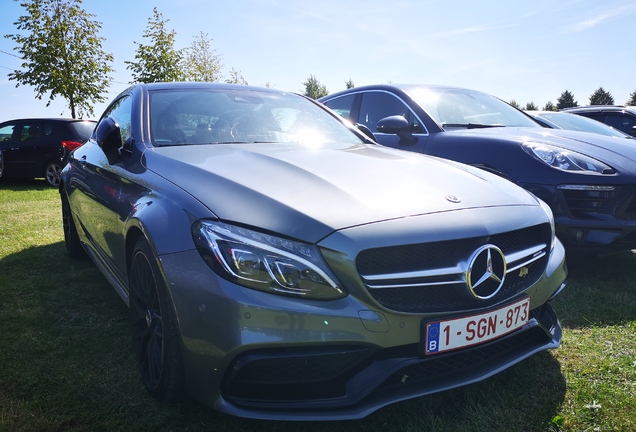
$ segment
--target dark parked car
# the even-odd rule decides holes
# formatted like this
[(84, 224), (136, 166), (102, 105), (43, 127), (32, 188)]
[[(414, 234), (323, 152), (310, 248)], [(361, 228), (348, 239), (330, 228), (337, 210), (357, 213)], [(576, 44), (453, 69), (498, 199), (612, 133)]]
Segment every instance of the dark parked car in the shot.
[(95, 125), (95, 121), (70, 119), (41, 119), (22, 119), (7, 121), (0, 124), (0, 149), (3, 153), (4, 167), (3, 178), (45, 178), (48, 183), (53, 186), (59, 186), (61, 168), (66, 164), (68, 153), (83, 144), (90, 136)]
[(549, 204), (554, 213), (558, 235), (570, 251), (601, 254), (636, 248), (636, 147), (631, 140), (623, 140), (583, 132), (545, 129), (524, 113), (497, 98), (481, 92), (453, 87), (413, 85), (377, 85), (350, 89), (324, 97), (319, 100), (370, 134), (383, 145), (446, 158), (481, 168), (510, 180), (530, 191)]
[(74, 151), (62, 174), (61, 193), (65, 242), (71, 256), (89, 255), (129, 307), (134, 348), (145, 387), (158, 400), (177, 400), (187, 394), (223, 412), (252, 418), (310, 420), (360, 418), (387, 404), (481, 380), (537, 352), (559, 346), (562, 329), (548, 301), (565, 285), (564, 247), (555, 237), (551, 211), (544, 202), (500, 177), (457, 163), (376, 145), (322, 105), (299, 95), (252, 87), (193, 83), (135, 85), (116, 98), (103, 114), (89, 142)]
[(564, 111), (593, 119), (599, 121), (624, 132), (632, 136), (636, 137), (636, 107), (632, 106), (595, 105), (564, 109)]
[(560, 129), (571, 130), (594, 133), (612, 137), (634, 139), (630, 135), (598, 121), (582, 116), (571, 113), (560, 111), (524, 111), (543, 126), (554, 129)]

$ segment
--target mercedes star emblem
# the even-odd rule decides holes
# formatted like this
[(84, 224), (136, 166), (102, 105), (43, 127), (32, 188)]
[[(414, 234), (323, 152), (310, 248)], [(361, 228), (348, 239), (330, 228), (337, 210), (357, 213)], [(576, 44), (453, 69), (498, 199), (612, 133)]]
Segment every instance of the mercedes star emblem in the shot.
[(475, 298), (482, 299), (489, 299), (496, 295), (502, 287), (506, 273), (506, 261), (502, 251), (496, 246), (491, 244), (487, 244), (478, 249), (471, 258), (466, 277), (466, 281), (470, 292)]

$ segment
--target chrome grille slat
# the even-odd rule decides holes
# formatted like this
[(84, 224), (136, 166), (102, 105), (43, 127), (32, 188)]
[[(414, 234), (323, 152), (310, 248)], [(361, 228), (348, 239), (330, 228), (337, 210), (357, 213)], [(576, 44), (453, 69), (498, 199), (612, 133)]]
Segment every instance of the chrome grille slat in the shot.
[[(467, 269), (468, 263), (461, 263), (455, 266), (442, 269), (437, 269), (389, 274), (375, 275), (360, 275), (368, 288), (373, 289), (379, 289), (424, 286), (446, 285), (462, 283), (466, 282), (465, 273)], [(542, 258), (545, 254), (546, 244), (542, 244), (520, 251), (505, 256), (506, 264), (515, 263), (524, 260), (513, 267), (507, 269), (506, 274), (510, 273), (530, 264), (535, 261)], [(425, 279), (427, 278), (444, 278), (445, 280), (430, 282), (419, 282), (415, 283), (401, 282), (401, 280), (416, 279)], [(396, 283), (384, 284), (375, 284), (369, 283), (375, 281), (393, 281)]]
[[(356, 263), (360, 277), (371, 296), (384, 307), (392, 310), (421, 313), (426, 312), (462, 310), (498, 303), (514, 296), (533, 284), (543, 273), (551, 239), (551, 230), (548, 224), (544, 224), (507, 233), (459, 241), (438, 242), (427, 244), (414, 244), (388, 248), (363, 251), (359, 254)], [(504, 255), (507, 268), (504, 283), (499, 293), (490, 300), (478, 299), (469, 296), (466, 281), (470, 257), (476, 249), (486, 244), (493, 244), (500, 248)]]

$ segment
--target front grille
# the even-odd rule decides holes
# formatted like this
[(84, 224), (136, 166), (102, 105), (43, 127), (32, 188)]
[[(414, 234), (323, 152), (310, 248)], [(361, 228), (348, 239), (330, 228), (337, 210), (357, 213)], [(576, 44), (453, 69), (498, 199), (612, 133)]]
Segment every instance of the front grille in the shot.
[[(365, 250), (358, 255), (356, 262), (357, 269), (371, 296), (380, 304), (390, 310), (414, 313), (449, 312), (492, 306), (514, 296), (534, 284), (543, 273), (547, 262), (551, 238), (551, 227), (547, 224), (535, 226), (485, 237), (388, 247)], [(477, 249), (486, 244), (492, 244), (500, 248), (506, 257), (508, 270), (502, 288), (495, 296), (487, 300), (476, 299), (469, 294), (466, 286), (465, 273), (468, 269), (468, 260)]]
[(581, 219), (593, 219), (592, 214), (614, 214), (617, 205), (616, 196), (616, 190), (607, 191), (589, 190), (563, 190), (562, 192), (569, 212), (573, 217)]
[(566, 188), (559, 189), (562, 195), (563, 201), (568, 212), (571, 216), (578, 219), (593, 220), (604, 219), (604, 215), (610, 215), (622, 219), (636, 219), (636, 195), (633, 187), (614, 187), (610, 190), (596, 190), (591, 186), (589, 190), (582, 186), (579, 189), (575, 188), (570, 189)]
[(636, 193), (632, 193), (630, 198), (627, 203), (624, 210), (623, 214), (626, 219), (636, 219)]

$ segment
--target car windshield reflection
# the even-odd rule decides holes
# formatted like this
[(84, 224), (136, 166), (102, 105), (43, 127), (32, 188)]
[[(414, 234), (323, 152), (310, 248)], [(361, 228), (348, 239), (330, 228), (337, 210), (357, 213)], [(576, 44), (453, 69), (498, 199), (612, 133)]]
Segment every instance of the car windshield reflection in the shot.
[(203, 90), (162, 90), (152, 91), (150, 95), (150, 125), (153, 146), (203, 144), (282, 143), (299, 143), (313, 145), (331, 142), (341, 142), (360, 143), (360, 139), (341, 123), (311, 102), (292, 94), (271, 93), (264, 91), (247, 89), (243, 90), (232, 90), (224, 89), (204, 91)]
[(451, 88), (413, 88), (405, 90), (436, 122), (446, 130), (457, 129), (466, 129), (490, 127), (540, 127), (538, 124), (516, 109), (499, 99), (487, 94), (470, 90)]

